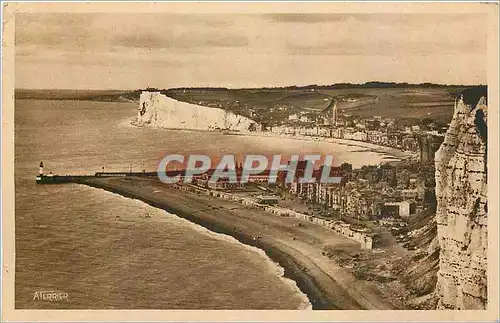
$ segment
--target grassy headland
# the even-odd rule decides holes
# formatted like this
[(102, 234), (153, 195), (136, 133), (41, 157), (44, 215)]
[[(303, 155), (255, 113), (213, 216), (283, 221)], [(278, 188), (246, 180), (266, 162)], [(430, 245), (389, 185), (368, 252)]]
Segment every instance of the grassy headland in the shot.
[[(433, 121), (446, 124), (451, 118), (453, 111), (453, 104), (457, 95), (467, 89), (479, 88), (482, 86), (468, 85), (442, 85), (426, 83), (420, 84), (369, 82), (364, 84), (351, 84), (317, 85), (246, 89), (212, 88), (192, 88), (152, 89), (178, 100), (210, 107), (217, 107), (250, 117), (265, 124), (271, 124), (275, 121), (285, 119), (292, 114), (301, 113), (328, 113), (332, 106), (332, 100), (336, 100), (338, 107), (343, 113), (361, 117), (372, 116), (390, 117), (399, 120), (407, 119), (412, 120), (429, 118)], [(138, 101), (141, 90), (32, 90), (18, 89), (15, 93), (15, 99), (81, 100), (113, 102), (131, 102)]]

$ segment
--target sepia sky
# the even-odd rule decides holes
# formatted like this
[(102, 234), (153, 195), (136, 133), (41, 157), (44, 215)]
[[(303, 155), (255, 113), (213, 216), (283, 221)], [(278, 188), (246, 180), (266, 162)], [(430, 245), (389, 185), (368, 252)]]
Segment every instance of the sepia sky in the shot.
[(344, 82), (362, 83), (375, 80), (416, 83), (427, 82), (453, 84), (486, 84), (486, 16), (479, 14), (247, 14), (136, 14), (122, 13), (28, 14), (16, 14), (16, 88), (101, 89), (136, 89), (148, 86), (162, 88), (193, 86), (249, 87), (339, 83)]

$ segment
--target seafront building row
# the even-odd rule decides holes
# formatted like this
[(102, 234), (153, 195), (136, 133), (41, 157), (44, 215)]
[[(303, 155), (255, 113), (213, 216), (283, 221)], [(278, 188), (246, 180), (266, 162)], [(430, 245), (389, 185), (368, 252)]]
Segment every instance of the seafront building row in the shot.
[(360, 141), (413, 152), (419, 152), (421, 161), (433, 161), (433, 155), (437, 150), (444, 139), (444, 135), (436, 130), (430, 131), (422, 131), (418, 126), (406, 127), (402, 130), (401, 129), (393, 130), (369, 130), (351, 127), (347, 127), (339, 125), (335, 127), (324, 125), (280, 125), (269, 128), (269, 132), (276, 135), (299, 136), (306, 136), (331, 138)]
[[(263, 211), (280, 216), (293, 218), (308, 221), (314, 224), (319, 225), (332, 230), (348, 238), (360, 243), (361, 247), (365, 249), (372, 249), (373, 245), (374, 234), (362, 229), (357, 230), (353, 228), (348, 224), (341, 221), (329, 219), (321, 218), (278, 206), (265, 204), (255, 199), (242, 197), (228, 192), (206, 189), (204, 189), (194, 185), (175, 185), (179, 189), (200, 193), (201, 192), (208, 195), (227, 200), (238, 202), (244, 205), (261, 209)], [(255, 240), (261, 237), (254, 237)]]
[[(267, 212), (281, 216), (297, 218), (320, 224), (360, 243), (363, 248), (371, 248), (376, 244), (377, 236), (363, 228), (363, 221), (374, 221), (389, 223), (406, 219), (435, 205), (434, 180), (434, 167), (432, 163), (422, 163), (418, 161), (405, 161), (393, 165), (365, 166), (354, 170), (350, 164), (342, 164), (338, 171), (343, 177), (342, 183), (328, 184), (318, 182), (312, 183), (285, 183), (282, 176), (278, 176), (277, 184), (268, 184), (267, 176), (252, 175), (248, 183), (234, 183), (221, 179), (216, 182), (209, 181), (207, 175), (194, 178), (192, 185), (181, 185), (184, 189), (199, 190), (220, 198), (237, 201), (246, 205), (257, 207)], [(267, 197), (261, 196), (268, 193)]]

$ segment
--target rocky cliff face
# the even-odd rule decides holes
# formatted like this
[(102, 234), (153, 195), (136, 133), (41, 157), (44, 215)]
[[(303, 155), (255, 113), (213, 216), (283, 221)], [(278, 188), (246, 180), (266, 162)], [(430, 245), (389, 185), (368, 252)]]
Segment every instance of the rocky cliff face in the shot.
[(228, 130), (247, 131), (258, 129), (258, 124), (254, 121), (245, 117), (222, 109), (205, 107), (175, 100), (158, 92), (143, 91), (140, 96), (140, 105), (136, 121), (136, 125), (142, 126), (147, 125), (158, 127), (181, 129), (208, 130), (224, 129)]
[(444, 141), (435, 156), (436, 170), (436, 186), (437, 208), (436, 216), (438, 241), (440, 248), (438, 279), (436, 289), (436, 295), (438, 299), (438, 309), (485, 309), (487, 305), (487, 159), (487, 107), (485, 97), (481, 97), (478, 102), (469, 104), (468, 100), (463, 96), (456, 101), (454, 115)]

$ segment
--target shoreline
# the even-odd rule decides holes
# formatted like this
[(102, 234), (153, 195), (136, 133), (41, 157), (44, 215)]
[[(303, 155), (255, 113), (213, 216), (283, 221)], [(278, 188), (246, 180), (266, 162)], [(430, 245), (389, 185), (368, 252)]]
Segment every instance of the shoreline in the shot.
[(323, 296), (323, 292), (315, 287), (310, 285), (314, 285), (314, 279), (308, 276), (301, 271), (299, 264), (291, 259), (287, 259), (286, 253), (261, 243), (257, 243), (250, 237), (242, 233), (237, 233), (216, 224), (201, 220), (176, 208), (125, 192), (119, 189), (106, 187), (105, 185), (91, 184), (85, 183), (84, 185), (100, 189), (117, 194), (126, 198), (139, 200), (151, 206), (165, 211), (202, 227), (214, 233), (229, 236), (248, 247), (256, 248), (264, 252), (267, 257), (283, 269), (283, 277), (291, 280), (295, 282), (297, 287), (302, 293), (306, 295), (313, 310), (340, 309), (335, 307)]
[(388, 146), (385, 146), (369, 142), (348, 139), (329, 137), (294, 135), (279, 135), (266, 132), (245, 133), (233, 132), (229, 132), (224, 135), (255, 137), (284, 139), (305, 141), (312, 142), (329, 143), (338, 144), (343, 146), (363, 148), (372, 152), (388, 155), (390, 155), (398, 159), (410, 157), (415, 153)]
[[(388, 162), (412, 157), (416, 154), (415, 152), (405, 151), (398, 148), (368, 142), (349, 139), (315, 136), (293, 135), (280, 135), (267, 132), (242, 132), (219, 130), (195, 129), (174, 128), (168, 127), (153, 127), (153, 129), (162, 129), (171, 131), (190, 132), (205, 132), (218, 133), (227, 136), (255, 137), (264, 138), (284, 139), (311, 142), (330, 143), (350, 147), (357, 147), (372, 152), (384, 155), (384, 159), (389, 159)], [(129, 126), (136, 128), (140, 128), (149, 127), (146, 125), (138, 125), (134, 123), (135, 119), (128, 122)], [(393, 159), (385, 158), (385, 156), (395, 157)]]
[(312, 310), (312, 305), (310, 300), (307, 295), (297, 286), (297, 281), (285, 276), (285, 269), (278, 263), (269, 257), (264, 250), (247, 244), (244, 244), (231, 235), (218, 233), (210, 230), (203, 226), (190, 221), (174, 213), (169, 212), (163, 208), (159, 208), (143, 201), (143, 200), (131, 197), (127, 197), (119, 193), (116, 193), (109, 190), (91, 186), (92, 189), (96, 189), (104, 191), (109, 194), (113, 194), (125, 199), (138, 201), (152, 208), (165, 212), (167, 215), (175, 217), (180, 221), (184, 221), (190, 225), (192, 229), (207, 235), (225, 243), (230, 243), (237, 244), (255, 253), (266, 261), (272, 270), (276, 270), (276, 276), (280, 279), (296, 293), (300, 297), (301, 301), (300, 307), (295, 310)]
[[(181, 192), (165, 185), (157, 180), (132, 178), (133, 179), (86, 179), (77, 183), (108, 191), (129, 198), (139, 200), (153, 207), (166, 211), (215, 233), (231, 236), (242, 244), (260, 249), (274, 262), (283, 269), (283, 277), (294, 281), (299, 290), (307, 296), (313, 310), (339, 309), (389, 309), (393, 307), (385, 300), (377, 298), (377, 293), (364, 292), (353, 285), (352, 278), (337, 269), (333, 270), (342, 278), (334, 277), (324, 268), (324, 261), (318, 261), (309, 251), (311, 246), (304, 246), (304, 242), (310, 243), (311, 236), (299, 237), (295, 242), (295, 235), (304, 235), (300, 232), (292, 232), (293, 238), (287, 236), (292, 230), (301, 231), (293, 227), (293, 223), (298, 221), (271, 215), (258, 213), (258, 211), (239, 206), (240, 210), (234, 210), (234, 202), (222, 201), (215, 198), (199, 197), (194, 193)], [(270, 226), (272, 230), (271, 235), (255, 239), (255, 234), (259, 235), (264, 228)], [(314, 234), (318, 233), (325, 234), (319, 226), (313, 228)], [(161, 195), (155, 194), (159, 188), (163, 191)], [(242, 217), (235, 222), (235, 216)], [(317, 244), (314, 250), (319, 252)], [(349, 243), (341, 239), (342, 243)], [(285, 228), (282, 223), (287, 223)]]

